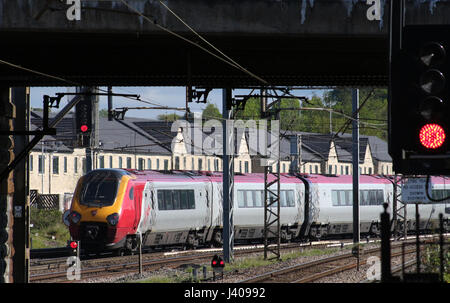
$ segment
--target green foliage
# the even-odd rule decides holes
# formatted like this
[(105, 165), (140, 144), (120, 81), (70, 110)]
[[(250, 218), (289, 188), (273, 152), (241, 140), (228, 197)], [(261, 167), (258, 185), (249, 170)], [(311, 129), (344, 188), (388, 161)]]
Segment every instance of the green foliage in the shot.
[(179, 115), (178, 115), (174, 113), (170, 114), (161, 114), (157, 116), (157, 119), (160, 120), (165, 121), (172, 122), (176, 120), (182, 119), (184, 117)]
[(33, 243), (33, 248), (37, 248), (58, 247), (66, 246), (67, 240), (69, 240), (70, 236), (68, 228), (62, 223), (62, 213), (58, 210), (50, 210), (31, 208), (30, 213), (30, 222), (33, 226), (30, 230), (31, 236)]
[[(439, 245), (433, 245), (426, 248), (424, 253), (422, 257), (422, 263), (426, 272), (439, 273), (440, 269), (440, 249)], [(449, 274), (450, 266), (450, 252), (448, 249), (444, 251), (443, 257), (444, 259), (444, 278), (445, 282), (450, 283), (450, 272)]]
[[(314, 95), (306, 102), (301, 102), (297, 99), (282, 99), (280, 103), (280, 108), (288, 108), (291, 110), (282, 110), (280, 113), (280, 125), (281, 129), (286, 130), (301, 131), (315, 133), (329, 133), (331, 123), (333, 133), (344, 130), (347, 133), (351, 133), (351, 124), (345, 128), (345, 124), (349, 121), (348, 117), (352, 116), (352, 93), (351, 89), (333, 89), (324, 93), (323, 98)], [(359, 102), (361, 109), (359, 113), (360, 119), (360, 134), (365, 135), (373, 135), (386, 140), (387, 138), (387, 89), (365, 89), (360, 89), (360, 95)], [(261, 119), (261, 104), (259, 99), (255, 98), (250, 98), (247, 102), (244, 110), (237, 113), (236, 118), (244, 120), (251, 119), (256, 120)], [(331, 115), (327, 109), (331, 109), (334, 111)], [(370, 93), (370, 96), (364, 104), (364, 101)], [(297, 108), (304, 108), (301, 110), (294, 110)]]
[(203, 110), (202, 117), (207, 120), (214, 119), (218, 119), (219, 121), (222, 117), (222, 115), (216, 105), (212, 103), (209, 103), (205, 109)]

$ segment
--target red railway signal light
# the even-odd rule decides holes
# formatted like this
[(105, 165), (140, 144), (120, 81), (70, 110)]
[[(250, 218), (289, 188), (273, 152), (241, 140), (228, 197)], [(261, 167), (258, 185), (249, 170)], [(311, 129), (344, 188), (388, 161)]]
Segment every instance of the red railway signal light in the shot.
[(430, 149), (435, 149), (440, 147), (444, 144), (446, 137), (445, 131), (444, 130), (440, 125), (436, 124), (425, 124), (421, 129), (419, 133), (419, 136), (420, 142), (425, 148)]
[(86, 125), (81, 125), (80, 129), (82, 133), (83, 131), (83, 133), (87, 131), (88, 131), (89, 127)]

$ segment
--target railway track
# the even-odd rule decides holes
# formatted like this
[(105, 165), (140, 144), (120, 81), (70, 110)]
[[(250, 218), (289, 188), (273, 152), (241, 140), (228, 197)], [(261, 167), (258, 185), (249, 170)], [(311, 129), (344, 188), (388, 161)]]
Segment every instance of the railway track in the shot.
[[(335, 275), (339, 273), (357, 268), (357, 267), (366, 265), (367, 261), (365, 258), (360, 258), (359, 265), (355, 260), (355, 256), (351, 253), (346, 253), (340, 255), (324, 258), (317, 260), (291, 266), (265, 273), (243, 280), (239, 281), (239, 283), (309, 283), (314, 282), (323, 278)], [(381, 248), (373, 248), (365, 251), (363, 255), (380, 253)], [(401, 251), (391, 253), (392, 258), (398, 257), (402, 255)], [(412, 254), (417, 251), (414, 249), (404, 251), (405, 255)], [(401, 244), (391, 247), (397, 249), (401, 248)], [(408, 245), (414, 245), (414, 242), (409, 242)], [(409, 265), (410, 261), (407, 266), (413, 266)]]
[[(181, 251), (158, 253), (143, 254), (143, 262), (142, 264), (144, 271), (155, 270), (161, 267), (176, 267), (195, 262), (204, 263), (208, 263), (214, 255), (222, 253), (222, 249), (204, 249), (193, 251)], [(129, 256), (82, 260), (81, 273), (82, 281), (92, 278), (117, 275), (128, 273), (138, 273), (139, 265), (137, 261), (138, 255)], [(30, 282), (72, 282), (67, 280), (67, 271), (68, 267), (66, 263), (67, 258), (57, 260), (53, 263), (46, 259), (45, 264), (37, 263), (31, 266), (31, 271)], [(320, 248), (334, 246), (346, 246), (351, 244), (350, 240), (346, 242), (338, 241), (323, 241), (312, 243), (299, 243), (282, 245), (282, 249), (286, 250), (300, 248)], [(263, 245), (254, 245), (250, 246), (240, 247), (235, 249), (235, 255), (238, 256), (248, 254), (260, 253), (264, 251)]]

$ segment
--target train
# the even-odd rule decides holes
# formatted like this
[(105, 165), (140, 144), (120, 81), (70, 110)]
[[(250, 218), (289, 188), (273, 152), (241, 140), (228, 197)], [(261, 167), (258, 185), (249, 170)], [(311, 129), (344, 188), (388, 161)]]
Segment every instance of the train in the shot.
[[(81, 242), (81, 248), (94, 251), (117, 250), (131, 252), (137, 248), (139, 242), (150, 248), (177, 246), (192, 248), (204, 246), (221, 246), (223, 229), (223, 197), (222, 174), (214, 172), (182, 171), (141, 171), (129, 169), (96, 169), (79, 178), (67, 216), (71, 238)], [(273, 206), (280, 202), (280, 237), (284, 242), (350, 235), (353, 229), (352, 198), (352, 175), (280, 174), (280, 199)], [(260, 173), (235, 174), (233, 189), (233, 212), (234, 241), (248, 243), (261, 242), (264, 237), (264, 174)], [(388, 210), (392, 214), (394, 187), (391, 178), (361, 174), (359, 183), (360, 199), (360, 231), (362, 235), (380, 235), (380, 215), (383, 210), (383, 203), (388, 203)], [(439, 203), (420, 206), (420, 229), (430, 231), (439, 228), (438, 213), (444, 214), (445, 229), (449, 228), (450, 199)], [(446, 189), (446, 177), (432, 177), (433, 194), (436, 198), (450, 196), (450, 189)], [(414, 205), (407, 205), (408, 230), (415, 230), (415, 218)]]

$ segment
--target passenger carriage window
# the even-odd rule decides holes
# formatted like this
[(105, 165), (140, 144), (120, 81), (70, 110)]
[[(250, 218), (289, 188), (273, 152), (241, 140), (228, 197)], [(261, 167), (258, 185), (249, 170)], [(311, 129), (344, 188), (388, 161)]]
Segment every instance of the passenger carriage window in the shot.
[(181, 191), (180, 192), (180, 208), (183, 209), (188, 209), (188, 204), (189, 204), (187, 191), (183, 190)]
[(163, 191), (162, 190), (158, 190), (157, 192), (158, 202), (158, 209), (161, 210), (165, 210), (164, 195)]
[(246, 207), (253, 208), (254, 206), (253, 197), (252, 192), (254, 191), (248, 190), (245, 191), (246, 201)]
[(181, 209), (180, 202), (180, 192), (182, 192), (178, 190), (174, 190), (172, 191), (173, 203), (173, 208), (174, 210)]
[(195, 197), (194, 190), (187, 190), (188, 194), (189, 204), (188, 202), (189, 209), (195, 209)]
[(293, 190), (289, 190), (287, 191), (286, 192), (287, 206), (290, 207), (295, 207), (294, 191)]
[(169, 190), (164, 190), (164, 196), (165, 210), (173, 210), (172, 192)]
[(384, 195), (383, 190), (377, 190), (377, 205), (382, 205), (384, 202)]
[(338, 191), (336, 190), (332, 190), (332, 205), (334, 206), (338, 206), (339, 204)]
[(287, 199), (286, 195), (287, 191), (286, 190), (282, 190), (281, 192), (280, 190), (280, 195), (281, 207), (287, 207)]
[(257, 190), (253, 191), (251, 192), (253, 192), (253, 196), (254, 206), (257, 207), (263, 207), (263, 195), (264, 195), (263, 191)]
[(376, 197), (376, 190), (369, 190), (369, 205), (376, 205), (377, 202)]
[(243, 190), (238, 190), (238, 206), (239, 208), (243, 208), (245, 207), (245, 203), (244, 192)]
[(354, 191), (350, 190), (346, 190), (345, 193), (346, 205), (348, 206), (352, 206), (353, 204), (353, 196), (352, 192)]
[(347, 206), (348, 204), (346, 198), (346, 191), (342, 190), (340, 190), (339, 193), (339, 201), (341, 206)]

